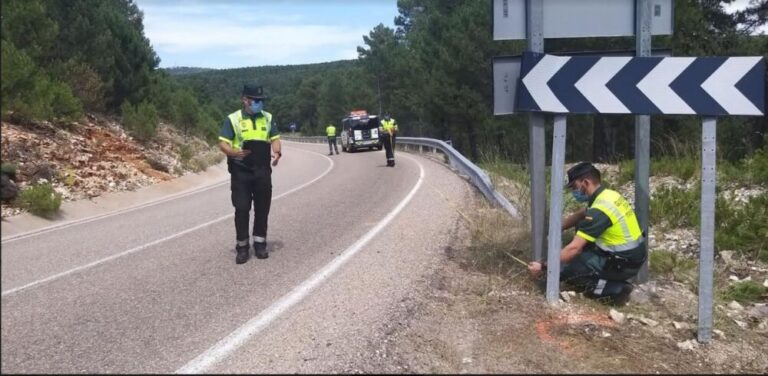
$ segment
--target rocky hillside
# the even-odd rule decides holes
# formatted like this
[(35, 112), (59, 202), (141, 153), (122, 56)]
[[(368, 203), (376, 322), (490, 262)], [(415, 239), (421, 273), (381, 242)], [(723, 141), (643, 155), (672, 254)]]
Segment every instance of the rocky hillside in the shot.
[(13, 199), (16, 193), (29, 185), (50, 182), (64, 201), (68, 201), (93, 198), (107, 192), (133, 190), (192, 172), (199, 171), (222, 160), (222, 155), (215, 146), (210, 146), (198, 138), (183, 135), (180, 131), (161, 122), (155, 138), (146, 144), (142, 144), (133, 139), (116, 119), (89, 114), (81, 121), (63, 126), (45, 122), (23, 125), (2, 122), (2, 135), (3, 193), (2, 218), (20, 214), (23, 210), (13, 205)]

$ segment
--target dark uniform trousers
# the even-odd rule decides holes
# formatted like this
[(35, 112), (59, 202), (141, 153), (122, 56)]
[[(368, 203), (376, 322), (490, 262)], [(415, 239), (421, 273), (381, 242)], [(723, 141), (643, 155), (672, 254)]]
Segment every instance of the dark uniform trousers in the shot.
[(647, 256), (646, 252), (644, 247), (626, 253), (627, 257), (619, 257), (598, 248), (592, 244), (569, 263), (563, 266), (560, 275), (560, 280), (589, 296), (597, 298), (609, 298), (617, 295), (621, 292), (624, 285), (628, 284), (627, 280), (637, 275)]
[(394, 163), (394, 152), (395, 140), (396, 136), (385, 132), (383, 135), (382, 140), (385, 149), (385, 153), (387, 161), (387, 164)]
[(268, 217), (270, 209), (272, 193), (271, 174), (271, 167), (258, 167), (251, 170), (247, 170), (238, 168), (234, 168), (231, 173), (231, 195), (232, 203), (235, 208), (235, 218), (236, 236), (238, 241), (243, 241), (248, 240), (249, 236), (248, 232), (249, 226), (249, 213), (252, 205), (254, 210), (254, 216), (253, 235), (259, 237), (266, 238)]
[(336, 136), (327, 136), (328, 138), (329, 149), (329, 153), (334, 151), (335, 150), (338, 155), (338, 152)]

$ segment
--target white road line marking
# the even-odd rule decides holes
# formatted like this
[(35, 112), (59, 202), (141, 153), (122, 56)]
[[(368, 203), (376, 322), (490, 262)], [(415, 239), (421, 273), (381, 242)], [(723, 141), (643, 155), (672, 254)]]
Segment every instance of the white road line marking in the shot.
[[(2, 292), (2, 297), (63, 277), (101, 264), (142, 250), (147, 248), (179, 237), (208, 226), (228, 219), (233, 217), (235, 214), (229, 214), (169, 236), (128, 250), (90, 263), (82, 266), (78, 267), (17, 287)], [(322, 174), (310, 181), (273, 197), (273, 201), (279, 199), (306, 187), (321, 179), (331, 171), (335, 164), (328, 156), (320, 155), (329, 161), (330, 165)]]
[(244, 344), (248, 340), (263, 329), (287, 310), (307, 296), (312, 290), (331, 276), (386, 226), (392, 221), (395, 217), (410, 201), (419, 189), (424, 179), (424, 172), (423, 165), (409, 157), (419, 166), (420, 174), (418, 181), (408, 194), (384, 219), (357, 241), (305, 281), (298, 285), (294, 289), (223, 339), (182, 367), (174, 372), (178, 374), (206, 373), (210, 367), (221, 361)]

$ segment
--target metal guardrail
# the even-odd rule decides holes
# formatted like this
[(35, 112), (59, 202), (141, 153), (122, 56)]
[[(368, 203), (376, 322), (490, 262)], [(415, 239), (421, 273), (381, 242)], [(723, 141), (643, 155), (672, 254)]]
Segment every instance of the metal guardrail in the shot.
[[(447, 143), (440, 140), (429, 138), (405, 137), (397, 137), (396, 145), (408, 152), (406, 146), (418, 146), (418, 152), (424, 152), (424, 147), (433, 152), (439, 151), (448, 157), (449, 164), (458, 174), (466, 176), (480, 191), (489, 201), (499, 206), (505, 210), (514, 218), (520, 218), (520, 215), (516, 208), (502, 195), (494, 189), (490, 179), (486, 173), (469, 160)], [(281, 135), (281, 138), (287, 141), (310, 143), (327, 143), (327, 136), (292, 137), (292, 136)]]

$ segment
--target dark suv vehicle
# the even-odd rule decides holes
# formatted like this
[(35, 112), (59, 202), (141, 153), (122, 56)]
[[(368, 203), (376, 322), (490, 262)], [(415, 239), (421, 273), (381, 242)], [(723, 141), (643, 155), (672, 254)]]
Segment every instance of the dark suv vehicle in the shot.
[(348, 116), (342, 119), (342, 123), (341, 142), (343, 151), (352, 152), (358, 149), (365, 148), (382, 150), (383, 145), (379, 135), (379, 130), (380, 122), (378, 116), (374, 115), (368, 115), (366, 111), (352, 111)]

